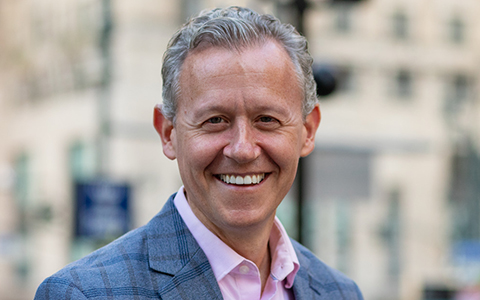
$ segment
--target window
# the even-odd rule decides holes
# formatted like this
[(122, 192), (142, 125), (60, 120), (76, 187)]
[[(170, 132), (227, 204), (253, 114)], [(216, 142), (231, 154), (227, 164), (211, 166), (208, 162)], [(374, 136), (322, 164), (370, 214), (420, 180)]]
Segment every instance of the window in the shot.
[(458, 17), (455, 17), (450, 21), (448, 30), (449, 32), (449, 39), (452, 43), (457, 44), (462, 44), (465, 40), (465, 24), (463, 20)]
[(30, 170), (30, 159), (24, 152), (17, 157), (15, 161), (15, 186), (14, 193), (18, 206), (22, 209), (27, 207), (29, 201), (31, 181)]
[(399, 278), (400, 273), (401, 269), (401, 251), (400, 238), (402, 226), (401, 219), (401, 209), (400, 205), (401, 199), (401, 193), (399, 189), (395, 188), (389, 192), (388, 199), (388, 208), (385, 232), (386, 234), (385, 239), (386, 237), (387, 246), (389, 254), (388, 265), (388, 273), (392, 281), (396, 282)]
[(400, 276), (402, 273), (402, 248), (402, 230), (404, 226), (402, 222), (402, 190), (398, 187), (392, 187), (387, 192), (385, 196), (386, 204), (384, 217), (379, 229), (380, 236), (383, 242), (384, 248), (387, 255), (386, 268), (386, 277), (388, 284), (387, 290), (390, 296), (393, 296), (393, 299), (399, 299), (400, 281)]
[(352, 5), (339, 3), (334, 5), (335, 16), (334, 23), (334, 28), (336, 32), (343, 33), (347, 33), (351, 31), (353, 26), (352, 25), (352, 11), (351, 6)]
[(456, 74), (447, 78), (445, 102), (445, 113), (450, 117), (456, 115), (464, 106), (468, 101), (471, 96), (472, 92), (472, 78), (465, 74)]
[(29, 244), (31, 225), (28, 213), (31, 195), (31, 186), (32, 182), (31, 171), (31, 161), (28, 155), (22, 152), (15, 160), (15, 183), (14, 194), (17, 205), (19, 222), (17, 231), (19, 236), (19, 242), (18, 257), (15, 263), (15, 274), (21, 282), (27, 282), (31, 273), (31, 262), (29, 252)]
[(408, 39), (409, 35), (409, 21), (407, 16), (404, 12), (398, 11), (393, 16), (392, 21), (392, 25), (393, 35), (396, 39), (403, 40)]
[(95, 168), (93, 162), (94, 161), (93, 156), (92, 149), (88, 148), (86, 145), (80, 142), (75, 142), (70, 148), (69, 152), (70, 172), (71, 176), (74, 181), (81, 181), (93, 177), (95, 172)]
[(337, 238), (337, 261), (336, 268), (344, 273), (348, 273), (352, 262), (351, 252), (352, 248), (353, 224), (352, 219), (353, 201), (346, 201), (336, 200), (335, 211), (335, 226), (336, 230), (335, 234)]
[(412, 97), (413, 93), (413, 77), (410, 71), (405, 70), (401, 70), (396, 73), (394, 81), (395, 81), (395, 93), (397, 97), (402, 98), (408, 98)]
[(353, 254), (355, 227), (355, 215), (357, 203), (370, 198), (372, 194), (371, 187), (373, 153), (356, 148), (349, 148), (335, 147), (331, 148), (317, 149), (306, 158), (303, 171), (306, 189), (304, 190), (305, 204), (303, 208), (305, 220), (304, 242), (315, 252), (332, 259), (332, 264), (346, 273), (353, 271), (351, 266), (355, 258)]
[(450, 160), (451, 168), (451, 172), (449, 188), (449, 196), (452, 209), (452, 238), (457, 241), (462, 240), (480, 240), (480, 221), (479, 217), (480, 211), (480, 206), (478, 200), (479, 191), (478, 182), (478, 171), (480, 168), (480, 155), (476, 149), (475, 144), (470, 138), (466, 138), (465, 140), (458, 144)]
[(469, 80), (467, 76), (462, 74), (461, 74), (454, 76), (452, 84), (451, 92), (452, 94), (452, 98), (457, 101), (462, 101), (467, 99), (469, 95), (470, 87), (470, 85)]
[(344, 67), (339, 67), (337, 68), (336, 77), (338, 82), (337, 83), (337, 90), (342, 93), (348, 93), (354, 91), (355, 87), (355, 77), (353, 73), (353, 68), (349, 66), (342, 66)]

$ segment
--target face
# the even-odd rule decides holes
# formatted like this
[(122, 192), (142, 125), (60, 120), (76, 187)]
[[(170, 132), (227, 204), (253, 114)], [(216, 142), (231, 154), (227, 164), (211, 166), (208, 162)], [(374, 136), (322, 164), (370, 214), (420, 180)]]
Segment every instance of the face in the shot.
[(185, 188), (187, 199), (195, 215), (212, 231), (220, 236), (227, 231), (267, 225), (273, 221), (276, 209), (292, 185), (300, 156), (308, 155), (313, 149), (315, 133), (320, 121), (318, 105), (304, 120), (302, 116), (303, 91), (298, 83), (293, 64), (285, 50), (275, 42), (268, 42), (264, 45), (252, 47), (236, 52), (216, 47), (197, 50), (188, 55), (182, 68), (176, 119), (175, 124), (165, 119), (159, 109), (155, 111), (154, 125), (161, 136), (165, 155), (171, 159), (177, 159), (180, 172)]

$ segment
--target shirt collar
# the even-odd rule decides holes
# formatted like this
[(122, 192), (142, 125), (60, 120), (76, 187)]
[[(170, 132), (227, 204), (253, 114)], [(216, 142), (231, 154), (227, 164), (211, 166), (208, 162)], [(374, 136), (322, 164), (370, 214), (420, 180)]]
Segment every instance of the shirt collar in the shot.
[[(221, 280), (237, 266), (241, 263), (246, 260), (227, 245), (219, 238), (209, 230), (205, 226), (194, 214), (189, 205), (185, 196), (183, 185), (175, 196), (174, 203), (182, 218), (199, 245), (206, 255), (209, 261), (217, 281)], [(272, 258), (271, 274), (275, 279), (282, 280), (286, 279), (285, 287), (290, 289), (293, 284), (294, 278), (300, 267), (294, 248), (284, 228), (278, 218), (275, 217), (274, 225), (271, 232), (269, 241)]]
[(287, 288), (291, 288), (293, 284), (295, 276), (299, 269), (300, 265), (294, 249), (286, 231), (278, 218), (276, 216), (269, 240), (272, 258), (271, 274), (275, 279), (282, 280), (286, 279), (285, 286)]

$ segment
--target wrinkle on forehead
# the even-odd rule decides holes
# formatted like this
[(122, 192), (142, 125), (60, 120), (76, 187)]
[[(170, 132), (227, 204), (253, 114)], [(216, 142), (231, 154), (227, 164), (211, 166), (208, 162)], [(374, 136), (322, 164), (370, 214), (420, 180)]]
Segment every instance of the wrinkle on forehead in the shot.
[[(202, 87), (202, 84), (195, 85), (194, 82), (204, 83), (217, 81), (221, 84), (222, 78), (233, 76), (239, 76), (238, 87), (242, 87), (250, 81), (255, 81), (257, 77), (260, 78), (268, 77), (268, 74), (272, 72), (283, 75), (288, 80), (297, 80), (294, 64), (282, 46), (275, 41), (271, 40), (259, 45), (245, 48), (241, 51), (228, 50), (221, 47), (212, 47), (190, 53), (183, 65), (183, 69), (181, 73), (180, 81), (184, 83), (180, 90), (189, 89), (193, 86)], [(272, 53), (280, 55), (273, 55), (281, 58), (273, 64), (268, 62)], [(266, 79), (266, 85), (274, 85), (269, 76), (270, 82)], [(215, 60), (210, 59), (215, 53), (219, 53)], [(259, 56), (258, 51), (252, 51), (252, 50), (262, 49)], [(229, 88), (235, 88), (233, 85)]]

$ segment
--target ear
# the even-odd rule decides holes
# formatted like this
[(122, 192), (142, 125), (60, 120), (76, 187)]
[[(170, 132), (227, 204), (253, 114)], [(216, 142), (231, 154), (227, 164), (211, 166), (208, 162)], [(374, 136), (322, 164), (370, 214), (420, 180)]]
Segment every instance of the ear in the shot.
[(154, 109), (153, 124), (162, 141), (163, 152), (168, 159), (174, 160), (176, 157), (175, 147), (176, 141), (175, 129), (172, 122), (166, 118), (164, 116), (161, 110), (161, 105), (156, 105)]
[(304, 141), (303, 146), (301, 150), (301, 156), (304, 157), (310, 154), (313, 150), (315, 146), (315, 136), (321, 120), (321, 114), (319, 104), (316, 104), (313, 110), (306, 117), (304, 125)]

